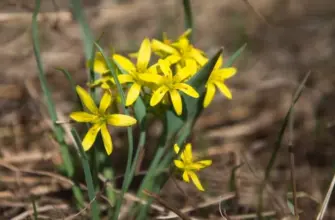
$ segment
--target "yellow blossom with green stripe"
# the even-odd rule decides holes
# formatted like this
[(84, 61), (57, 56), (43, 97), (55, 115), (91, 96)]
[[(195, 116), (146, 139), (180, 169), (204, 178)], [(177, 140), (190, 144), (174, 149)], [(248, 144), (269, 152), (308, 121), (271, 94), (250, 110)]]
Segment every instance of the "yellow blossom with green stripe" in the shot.
[(222, 94), (226, 96), (228, 99), (232, 99), (232, 94), (230, 90), (224, 83), (225, 80), (230, 78), (236, 74), (237, 70), (236, 68), (232, 67), (225, 68), (221, 68), (223, 62), (223, 58), (220, 56), (215, 65), (205, 86), (206, 88), (206, 92), (204, 100), (203, 105), (206, 108), (212, 101), (216, 92), (216, 88), (218, 88)]
[(112, 139), (108, 129), (108, 125), (117, 126), (129, 126), (134, 125), (137, 121), (136, 119), (130, 116), (121, 114), (111, 114), (107, 111), (112, 102), (112, 97), (109, 92), (105, 92), (102, 97), (98, 108), (92, 98), (85, 89), (77, 85), (76, 90), (84, 106), (87, 108), (88, 112), (84, 111), (72, 112), (69, 117), (75, 121), (80, 122), (91, 123), (92, 125), (89, 129), (82, 142), (82, 145), (85, 151), (89, 150), (93, 145), (96, 139), (98, 133), (101, 132), (102, 137), (105, 149), (108, 155), (112, 154), (113, 146)]
[(156, 73), (156, 65), (149, 67), (149, 64), (151, 55), (151, 51), (150, 40), (146, 38), (143, 41), (140, 47), (137, 58), (137, 62), (135, 66), (128, 58), (118, 54), (113, 55), (114, 60), (116, 61), (121, 68), (125, 70), (129, 74), (122, 74), (118, 76), (122, 78), (119, 83), (132, 83), (127, 94), (126, 101), (126, 106), (132, 105), (137, 99), (140, 95), (142, 88), (147, 83), (141, 79), (144, 77), (140, 75), (147, 74), (152, 74)]
[(163, 75), (155, 74), (143, 74), (143, 80), (149, 82), (156, 83), (158, 88), (154, 91), (150, 100), (150, 106), (156, 106), (160, 102), (161, 102), (166, 94), (169, 94), (170, 99), (177, 115), (182, 115), (182, 99), (180, 93), (180, 91), (194, 98), (198, 98), (199, 96), (198, 92), (192, 87), (184, 82), (188, 77), (196, 71), (193, 66), (186, 66), (178, 71), (174, 76), (170, 67), (170, 63), (165, 60), (161, 59), (157, 62)]
[(151, 45), (154, 52), (168, 61), (172, 64), (177, 64), (181, 66), (181, 67), (185, 66), (187, 62), (199, 68), (203, 66), (208, 60), (205, 55), (204, 52), (194, 47), (190, 42), (188, 38), (189, 34), (191, 33), (191, 29), (189, 29), (181, 35), (175, 42), (172, 42), (165, 37), (164, 36), (163, 42), (155, 39), (152, 40)]
[[(174, 163), (176, 167), (183, 171), (182, 177), (184, 181), (188, 183), (189, 183), (191, 179), (193, 183), (197, 188), (198, 190), (203, 191), (204, 191), (204, 189), (196, 173), (196, 172), (209, 166), (212, 164), (212, 160), (206, 160), (194, 161), (193, 155), (192, 152), (192, 146), (189, 142), (185, 147), (184, 151), (180, 154), (180, 159), (176, 160), (174, 160)], [(174, 146), (174, 150), (176, 154), (179, 154), (180, 149), (178, 145), (176, 143)]]

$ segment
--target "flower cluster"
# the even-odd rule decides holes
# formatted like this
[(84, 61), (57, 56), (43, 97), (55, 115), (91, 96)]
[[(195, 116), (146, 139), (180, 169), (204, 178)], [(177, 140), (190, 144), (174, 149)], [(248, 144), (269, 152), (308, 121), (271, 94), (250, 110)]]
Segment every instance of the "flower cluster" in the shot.
[[(119, 82), (127, 91), (125, 105), (130, 106), (134, 104), (139, 97), (143, 97), (147, 106), (155, 107), (160, 103), (163, 105), (172, 105), (175, 112), (179, 117), (183, 112), (183, 103), (181, 94), (197, 99), (204, 94), (199, 94), (197, 90), (191, 86), (188, 82), (209, 60), (205, 53), (191, 44), (188, 38), (192, 30), (188, 30), (175, 41), (173, 41), (164, 36), (162, 41), (155, 39), (144, 39), (138, 52), (128, 57), (118, 54), (114, 54), (108, 58), (117, 65), (117, 78)], [(115, 98), (119, 97), (116, 87), (116, 83), (101, 53), (96, 53), (95, 59), (88, 62), (93, 65), (93, 71), (101, 76), (96, 80), (88, 85), (92, 87), (100, 87), (103, 93), (98, 107), (89, 93), (81, 87), (77, 85), (76, 90), (81, 101), (86, 108), (85, 111), (72, 112), (69, 117), (75, 121), (87, 123), (91, 124), (91, 126), (83, 139), (82, 144), (85, 151), (89, 150), (93, 145), (100, 131), (106, 152), (109, 156), (113, 149), (112, 139), (108, 129), (108, 125), (117, 126), (131, 126), (137, 123), (136, 119), (130, 116), (116, 113), (112, 113), (110, 108)], [(232, 95), (229, 89), (225, 84), (225, 80), (236, 74), (236, 69), (232, 67), (226, 68), (222, 67), (223, 63), (223, 58), (219, 57), (207, 81), (203, 83), (206, 89), (203, 102), (203, 107), (207, 107), (212, 101), (217, 89), (229, 99), (231, 99)], [(187, 144), (184, 151), (180, 152), (179, 146), (175, 144), (174, 151), (181, 157), (173, 161), (175, 166), (183, 171), (182, 177), (185, 182), (192, 181), (199, 190), (204, 191), (196, 172), (211, 165), (213, 161), (207, 160), (195, 161), (192, 155), (192, 148), (191, 144)], [(133, 63), (129, 57), (136, 57), (136, 63)]]
[[(205, 53), (191, 44), (188, 38), (191, 30), (187, 30), (174, 42), (166, 37), (161, 41), (155, 39), (149, 40), (148, 38), (144, 39), (138, 52), (134, 54), (136, 61), (135, 65), (128, 57), (117, 54), (113, 54), (110, 58), (114, 60), (123, 72), (118, 74), (118, 79), (121, 85), (129, 85), (128, 92), (126, 98), (126, 106), (130, 106), (136, 101), (138, 97), (146, 95), (150, 97), (150, 106), (154, 107), (160, 103), (167, 105), (171, 103), (177, 115), (182, 115), (183, 109), (181, 93), (194, 98), (200, 98), (198, 92), (188, 84), (188, 80), (198, 72), (208, 61), (208, 59)], [(207, 107), (213, 99), (217, 88), (230, 100), (232, 97), (230, 90), (224, 83), (225, 80), (235, 75), (236, 69), (232, 67), (226, 68), (222, 68), (223, 59), (220, 56), (206, 84), (206, 91), (203, 106)], [(107, 66), (101, 54), (97, 52), (93, 65), (94, 71), (103, 76), (90, 85), (93, 86), (100, 86), (104, 89), (109, 89), (115, 85), (113, 77), (109, 74)], [(153, 54), (157, 55), (158, 61), (150, 65), (150, 61), (153, 60)]]

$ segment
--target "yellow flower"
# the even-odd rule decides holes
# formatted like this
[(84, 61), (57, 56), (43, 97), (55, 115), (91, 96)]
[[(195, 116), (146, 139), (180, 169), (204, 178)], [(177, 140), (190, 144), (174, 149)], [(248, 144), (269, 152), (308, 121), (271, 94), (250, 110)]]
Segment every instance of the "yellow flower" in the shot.
[(208, 60), (204, 55), (204, 52), (194, 47), (189, 41), (188, 36), (191, 32), (191, 29), (189, 29), (179, 37), (177, 41), (170, 43), (170, 41), (164, 37), (164, 42), (154, 39), (152, 41), (151, 45), (153, 50), (157, 55), (162, 56), (165, 54), (165, 59), (172, 64), (176, 63), (181, 65), (182, 67), (186, 65), (186, 61), (198, 67), (202, 67)]
[(130, 116), (121, 114), (109, 114), (107, 111), (112, 102), (112, 97), (109, 92), (105, 92), (100, 102), (99, 109), (95, 104), (91, 96), (81, 87), (77, 85), (76, 90), (82, 102), (86, 107), (89, 112), (74, 112), (69, 115), (74, 120), (78, 122), (86, 122), (93, 124), (91, 128), (89, 129), (82, 142), (83, 147), (85, 151), (89, 150), (95, 142), (97, 135), (100, 130), (102, 136), (105, 149), (108, 155), (110, 155), (112, 151), (113, 147), (112, 143), (112, 139), (107, 126), (108, 124), (114, 126), (130, 126), (136, 124), (136, 119)]
[[(95, 58), (93, 62), (93, 70), (94, 72), (102, 75), (107, 73), (108, 71), (109, 73), (109, 69), (104, 59), (104, 58), (100, 52), (98, 52), (95, 54)], [(87, 67), (90, 67), (91, 61), (88, 61), (87, 63)]]
[(224, 80), (230, 78), (235, 75), (237, 71), (236, 68), (232, 67), (226, 68), (221, 68), (223, 60), (221, 56), (216, 63), (206, 84), (206, 94), (204, 99), (203, 106), (206, 108), (212, 101), (214, 97), (216, 90), (216, 86), (220, 91), (221, 93), (225, 95), (228, 99), (232, 99), (232, 95), (228, 87), (224, 84)]
[[(211, 165), (212, 164), (212, 160), (208, 160), (194, 161), (192, 153), (192, 146), (189, 142), (185, 147), (185, 149), (180, 155), (180, 160), (174, 160), (174, 162), (175, 166), (183, 171), (182, 177), (185, 182), (189, 183), (191, 178), (192, 181), (195, 185), (200, 191), (204, 191), (204, 189), (202, 185), (199, 180), (198, 175), (197, 177), (196, 171), (198, 171)], [(174, 146), (174, 150), (176, 154), (178, 154), (180, 150), (179, 146), (176, 143)]]
[(121, 78), (120, 83), (129, 83), (129, 82), (133, 83), (128, 92), (126, 100), (126, 106), (132, 105), (136, 100), (139, 96), (142, 88), (145, 84), (140, 75), (150, 73), (155, 73), (156, 66), (154, 65), (148, 68), (149, 60), (150, 62), (151, 52), (150, 41), (146, 38), (142, 43), (138, 53), (137, 63), (136, 66), (127, 58), (123, 56), (116, 54), (113, 57), (116, 62), (121, 66), (121, 68), (128, 72), (128, 74), (122, 74), (118, 76)]
[(190, 96), (194, 98), (198, 98), (199, 96), (198, 92), (189, 85), (183, 82), (191, 74), (196, 71), (192, 66), (186, 66), (178, 71), (176, 75), (173, 75), (170, 67), (170, 63), (168, 61), (160, 59), (158, 62), (158, 64), (164, 76), (157, 74), (143, 74), (143, 80), (149, 82), (156, 83), (158, 87), (153, 93), (150, 102), (150, 106), (154, 106), (161, 102), (165, 95), (169, 93), (171, 101), (175, 110), (178, 116), (182, 114), (182, 100), (179, 91), (181, 91)]

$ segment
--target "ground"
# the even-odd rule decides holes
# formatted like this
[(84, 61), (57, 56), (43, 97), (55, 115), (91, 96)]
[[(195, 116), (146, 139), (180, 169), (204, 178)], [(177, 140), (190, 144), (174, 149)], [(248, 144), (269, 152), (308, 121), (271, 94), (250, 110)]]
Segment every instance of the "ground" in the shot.
[[(200, 174), (208, 190), (203, 194), (177, 179), (178, 184), (188, 196), (182, 194), (171, 179), (161, 194), (163, 199), (181, 209), (191, 206), (189, 214), (200, 219), (221, 219), (219, 211), (219, 201), (228, 201), (227, 212), (231, 219), (245, 219), (254, 213), (257, 205), (259, 185), (274, 148), (278, 134), (296, 89), (306, 74), (310, 72), (305, 88), (294, 110), (294, 124), (291, 131), (286, 133), (267, 187), (265, 199), (266, 210), (269, 215), (277, 214), (276, 219), (280, 219), (290, 212), (286, 201), (292, 191), (289, 146), (292, 142), (295, 159), (295, 176), (299, 198), (298, 203), (301, 219), (314, 219), (327, 191), (334, 172), (334, 104), (335, 99), (334, 90), (335, 5), (331, 0), (308, 1), (304, 0), (269, 1), (243, 0), (210, 1), (192, 0), (195, 28), (194, 33), (196, 46), (212, 55), (220, 47), (224, 47), (224, 56), (228, 57), (246, 42), (247, 49), (234, 65), (238, 70), (237, 76), (226, 82), (233, 92), (233, 100), (228, 100), (219, 95), (197, 122), (192, 139), (199, 154), (213, 159), (213, 166)], [(31, 198), (35, 197), (42, 215), (55, 219), (73, 215), (76, 211), (69, 199), (71, 183), (65, 178), (58, 175), (56, 168), (61, 162), (58, 144), (52, 139), (51, 126), (37, 77), (37, 70), (31, 40), (31, 18), (34, 1), (7, 1), (0, 2), (0, 77), (1, 128), (0, 137), (0, 215), (7, 219), (25, 219), (32, 215)], [(100, 43), (106, 48), (112, 47), (117, 51), (124, 53), (135, 51), (144, 37), (155, 38), (163, 31), (176, 38), (183, 30), (182, 1), (175, 0), (157, 1), (152, 0), (112, 1), (103, 0), (95, 1), (84, 0), (87, 19), (97, 38), (103, 33)], [(56, 6), (50, 1), (44, 0), (42, 6), (43, 12), (39, 18), (42, 57), (47, 76), (52, 89), (60, 120), (66, 120), (69, 113), (74, 107), (73, 103), (74, 97), (64, 76), (54, 68), (61, 67), (71, 72), (77, 83), (83, 85), (86, 77), (84, 55), (79, 29), (65, 0), (56, 1)], [(233, 168), (242, 164), (236, 171), (236, 193), (230, 193), (229, 183)], [(325, 219), (335, 218), (335, 204), (332, 198)], [(115, 158), (119, 155), (122, 143), (122, 135), (116, 142)]]

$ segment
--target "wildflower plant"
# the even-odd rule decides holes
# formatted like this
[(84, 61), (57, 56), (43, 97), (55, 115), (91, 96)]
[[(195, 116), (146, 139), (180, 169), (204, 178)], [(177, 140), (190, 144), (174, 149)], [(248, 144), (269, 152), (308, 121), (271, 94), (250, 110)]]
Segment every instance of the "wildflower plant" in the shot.
[[(147, 199), (147, 205), (140, 204), (132, 210), (138, 212), (137, 219), (147, 219), (147, 209), (152, 201), (143, 194), (144, 189), (157, 194), (169, 177), (162, 170), (182, 170), (182, 179), (188, 183), (192, 182), (199, 191), (206, 191), (198, 176), (198, 171), (212, 165), (212, 160), (194, 160), (191, 143), (185, 144), (192, 131), (193, 126), (205, 106), (207, 108), (213, 99), (217, 87), (228, 99), (232, 99), (232, 94), (226, 84), (226, 80), (235, 75), (238, 70), (230, 65), (243, 52), (244, 46), (235, 52), (227, 61), (223, 62), (221, 48), (212, 56), (208, 56), (205, 52), (194, 45), (191, 40), (192, 26), (187, 27), (184, 33), (174, 41), (164, 36), (163, 40), (144, 38), (135, 56), (127, 56), (120, 53), (106, 54), (99, 44), (90, 40), (88, 27), (83, 18), (82, 10), (76, 0), (72, 0), (75, 7), (75, 14), (81, 23), (86, 50), (93, 48), (90, 53), (86, 52), (87, 62), (90, 72), (86, 87), (75, 86), (75, 90), (84, 108), (69, 114), (69, 119), (75, 122), (85, 123), (89, 126), (81, 139), (75, 128), (71, 129), (79, 154), (82, 159), (86, 182), (89, 189), (89, 198), (92, 202), (92, 219), (100, 219), (98, 202), (95, 198), (98, 189), (98, 174), (101, 170), (105, 173), (111, 173), (112, 167), (104, 165), (110, 160), (109, 156), (112, 152), (117, 153), (118, 148), (113, 150), (113, 141), (109, 128), (118, 127), (127, 127), (128, 143), (128, 154), (121, 194), (116, 194), (114, 190), (108, 192), (108, 199), (115, 201), (109, 217), (113, 219), (118, 219), (122, 204), (123, 196), (127, 192), (135, 174), (141, 152), (146, 145), (146, 134), (149, 115), (161, 120), (164, 126), (158, 146), (154, 146), (156, 152), (150, 166), (139, 187), (137, 195), (142, 198)], [(57, 119), (47, 87), (45, 93), (50, 103), (50, 112), (57, 131), (58, 142), (63, 143), (61, 127), (56, 123)], [(139, 128), (139, 138), (136, 152), (134, 148), (133, 127)], [(37, 44), (35, 44), (37, 62), (43, 74), (43, 70)], [(64, 161), (70, 161), (69, 152), (62, 153)], [(47, 85), (42, 74), (40, 78), (42, 86)], [(62, 71), (72, 81), (71, 76), (66, 71)], [(75, 195), (80, 195), (77, 188), (73, 190)], [(191, 18), (187, 18), (188, 24), (192, 24)], [(82, 196), (75, 197), (82, 202)], [(187, 15), (191, 15), (189, 7)], [(34, 24), (38, 22), (35, 16)], [(41, 1), (37, 1), (38, 8)], [(36, 8), (35, 15), (39, 12)]]

